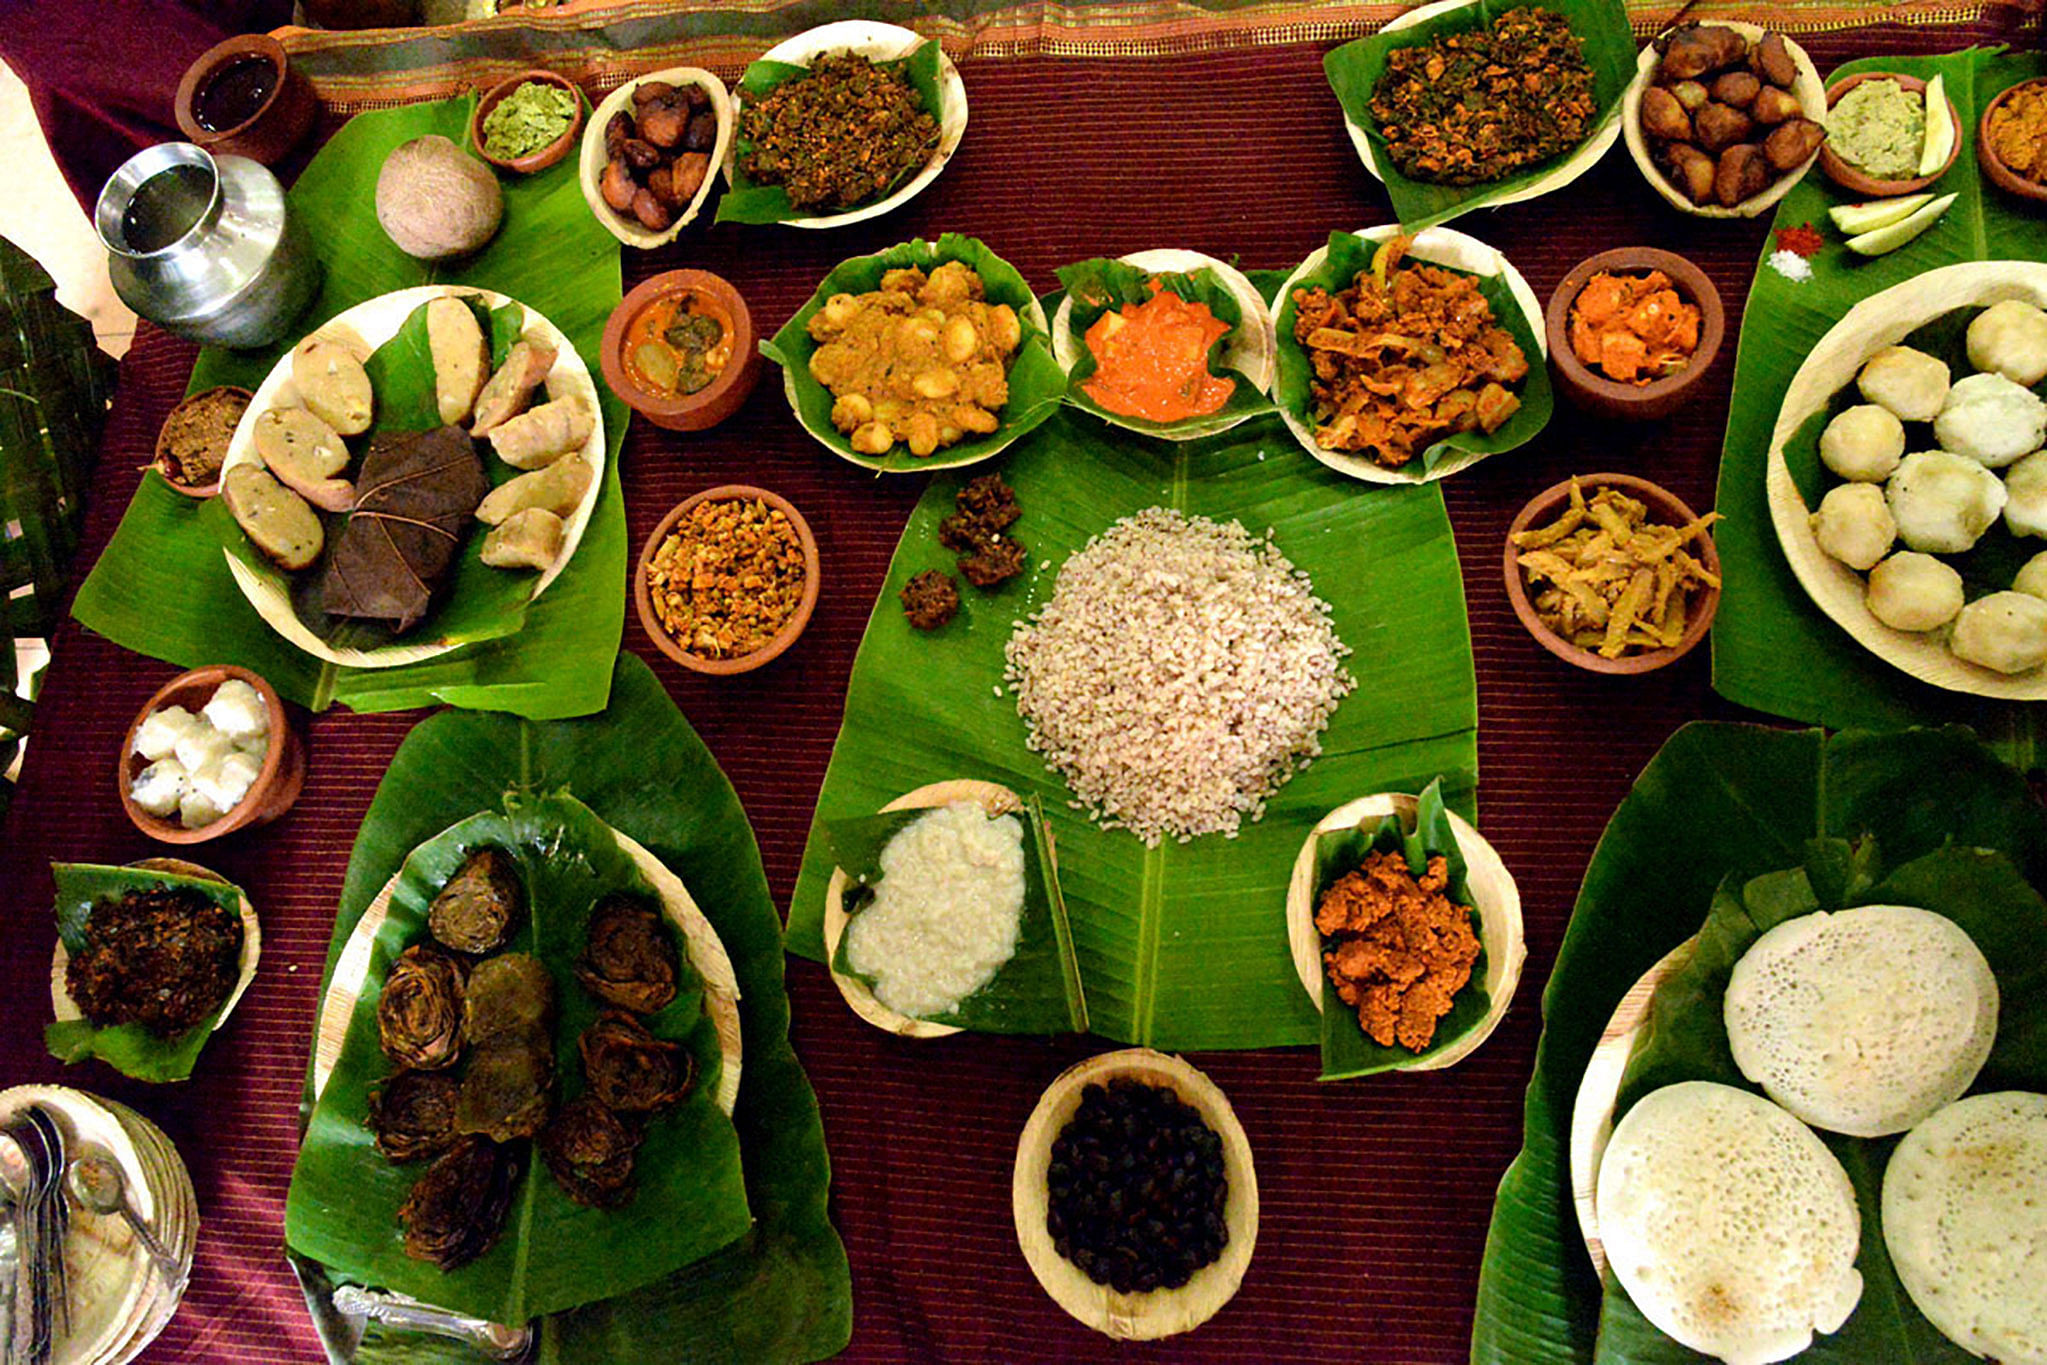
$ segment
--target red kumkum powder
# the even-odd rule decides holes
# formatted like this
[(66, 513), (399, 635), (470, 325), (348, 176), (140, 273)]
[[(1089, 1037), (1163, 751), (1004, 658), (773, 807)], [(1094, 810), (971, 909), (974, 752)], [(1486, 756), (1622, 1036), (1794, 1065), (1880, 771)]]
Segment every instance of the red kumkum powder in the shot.
[(1808, 223), (1796, 227), (1776, 230), (1775, 234), (1777, 249), (1790, 251), (1800, 256), (1809, 258), (1818, 253), (1825, 245), (1825, 238)]

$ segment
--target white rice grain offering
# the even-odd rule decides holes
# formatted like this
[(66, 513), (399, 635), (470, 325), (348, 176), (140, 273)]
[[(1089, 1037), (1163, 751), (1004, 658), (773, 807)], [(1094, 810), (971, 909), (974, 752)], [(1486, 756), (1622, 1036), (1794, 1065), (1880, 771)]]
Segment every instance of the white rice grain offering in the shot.
[(873, 899), (850, 919), (846, 933), (847, 960), (853, 971), (871, 981), (875, 997), (895, 1012), (915, 1019), (943, 1015), (988, 983), (1016, 952), (1026, 890), (1022, 823), (1016, 815), (989, 816), (975, 802), (963, 801), (935, 808), (899, 830), (883, 848)]
[(1235, 834), (1244, 818), (1259, 819), (1268, 798), (1320, 751), (1320, 736), (1340, 701), (1356, 685), (1340, 662), (1347, 653), (1311, 583), (1272, 543), (1233, 521), (1221, 523), (1156, 506), (1119, 521), (1072, 556), (1059, 573), (1052, 598), (1009, 640), (1006, 674), (1029, 732), (1027, 744), (1065, 777), (1077, 801), (1104, 828), (1128, 828), (1150, 846), (1168, 834), (1183, 842), (1209, 833)]

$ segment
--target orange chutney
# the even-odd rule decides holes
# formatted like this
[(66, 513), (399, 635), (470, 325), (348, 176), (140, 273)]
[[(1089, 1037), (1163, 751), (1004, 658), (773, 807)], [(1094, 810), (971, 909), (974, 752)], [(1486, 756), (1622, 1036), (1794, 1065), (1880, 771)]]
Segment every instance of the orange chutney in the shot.
[(1085, 394), (1112, 413), (1165, 424), (1217, 412), (1233, 394), (1235, 380), (1209, 374), (1207, 356), (1214, 343), (1232, 329), (1204, 304), (1188, 301), (1151, 281), (1152, 299), (1101, 315), (1085, 334), (1085, 343), (1098, 364), (1095, 374), (1081, 385)]
[(632, 382), (650, 392), (685, 397), (705, 388), (729, 363), (733, 347), (733, 321), (716, 299), (701, 290), (689, 289), (657, 299), (631, 319), (622, 342), (624, 368)]

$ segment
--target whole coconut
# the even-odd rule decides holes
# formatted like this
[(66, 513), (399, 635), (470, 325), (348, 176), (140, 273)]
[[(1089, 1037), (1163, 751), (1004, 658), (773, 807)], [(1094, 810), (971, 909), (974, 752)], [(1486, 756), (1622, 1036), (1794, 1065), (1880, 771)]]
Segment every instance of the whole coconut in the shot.
[(426, 135), (397, 146), (385, 159), (378, 178), (375, 199), (378, 221), (395, 244), (408, 255), (423, 260), (436, 260), (467, 254), (480, 248), (497, 232), (503, 216), (503, 195), (493, 171), (442, 135)]

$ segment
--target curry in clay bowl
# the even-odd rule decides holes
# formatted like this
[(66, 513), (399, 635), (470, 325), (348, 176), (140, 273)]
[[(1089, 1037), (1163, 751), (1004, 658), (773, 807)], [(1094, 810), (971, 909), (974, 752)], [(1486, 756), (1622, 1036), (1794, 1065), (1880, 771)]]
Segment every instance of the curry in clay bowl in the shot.
[[(182, 673), (161, 687), (137, 713), (124, 736), (117, 769), (117, 782), (123, 809), (137, 829), (155, 841), (174, 845), (194, 845), (271, 822), (289, 810), (300, 794), (306, 772), (306, 754), (279, 694), (271, 684), (249, 670), (231, 665), (211, 665)], [(137, 778), (152, 763), (137, 751), (137, 739), (145, 721), (157, 712), (176, 705), (197, 716), (222, 684), (232, 680), (247, 683), (260, 698), (269, 725), (260, 767), (241, 800), (208, 823), (186, 828), (173, 812), (170, 817), (155, 815), (138, 803), (132, 789)]]
[[(1672, 643), (1651, 647), (1631, 645), (1617, 654), (1574, 641), (1545, 619), (1538, 603), (1546, 583), (1525, 558), (1536, 550), (1568, 557), (1573, 547), (1561, 540), (1516, 543), (1518, 537), (1552, 528), (1571, 513), (1574, 483), (1589, 504), (1607, 489), (1645, 507), (1640, 532), (1660, 527), (1690, 528), (1701, 520), (1685, 502), (1657, 484), (1624, 473), (1596, 473), (1562, 481), (1530, 500), (1513, 520), (1504, 547), (1504, 570), (1507, 594), (1517, 617), (1542, 648), (1573, 666), (1597, 673), (1625, 676), (1647, 673), (1675, 662), (1693, 650), (1708, 633), (1720, 601), (1720, 560), (1712, 540), (1703, 528), (1675, 546), (1698, 567), (1673, 592), (1681, 592), (1682, 626)], [(1658, 624), (1653, 594), (1646, 602), (1637, 601), (1635, 616)], [(1575, 525), (1593, 534), (1604, 530), (1597, 514), (1578, 518)], [(1608, 586), (1624, 597), (1635, 570), (1631, 568)], [(1654, 593), (1657, 541), (1644, 548)], [(1610, 620), (1617, 604), (1608, 600), (1606, 619)]]
[(1978, 126), (1976, 144), (1979, 164), (1984, 173), (2001, 189), (2010, 194), (2039, 203), (2047, 203), (2047, 156), (2039, 164), (2023, 169), (2012, 166), (1998, 150), (1998, 134), (2017, 101), (2047, 100), (2047, 77), (2019, 83), (2000, 93), (1986, 106)]
[[(1841, 154), (1832, 138), (1821, 148), (1819, 166), (1828, 178), (1847, 192), (1867, 198), (1887, 198), (1916, 193), (1926, 189), (1947, 174), (1959, 157), (1961, 146), (1959, 115), (1951, 98), (1945, 98), (1950, 125), (1955, 132), (1948, 155), (1939, 168), (1931, 174), (1902, 178), (1878, 178), (1862, 170)], [(1850, 91), (1871, 81), (1891, 81), (1908, 94), (1925, 95), (1929, 85), (1923, 78), (1888, 72), (1864, 72), (1841, 79), (1827, 89), (1827, 99), (1830, 112)]]
[[(668, 513), (647, 539), (634, 569), (633, 598), (642, 628), (661, 653), (690, 671), (717, 676), (746, 673), (773, 661), (792, 646), (808, 625), (820, 591), (820, 559), (814, 535), (798, 510), (780, 495), (752, 485), (712, 487), (685, 500)], [(675, 569), (686, 563), (700, 585), (682, 582)], [(673, 534), (684, 539), (678, 546), (663, 550)], [(792, 581), (800, 563), (801, 582)]]
[(742, 406), (758, 381), (761, 363), (756, 334), (744, 300), (729, 282), (707, 271), (688, 269), (666, 272), (641, 283), (626, 296), (607, 321), (599, 358), (607, 385), (634, 410), (658, 426), (675, 431), (700, 431), (723, 421)]
[(1655, 247), (1627, 247), (1599, 253), (1576, 265), (1551, 295), (1545, 316), (1549, 356), (1561, 389), (1577, 406), (1596, 415), (1619, 420), (1657, 420), (1677, 410), (1713, 364), (1725, 336), (1725, 312), (1718, 291), (1704, 272), (1686, 258)]

